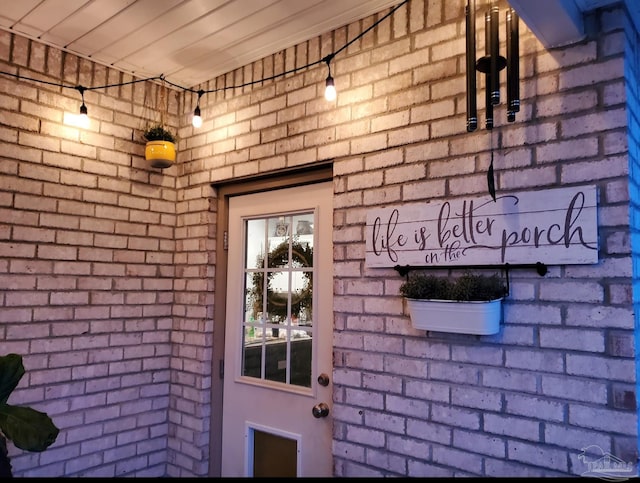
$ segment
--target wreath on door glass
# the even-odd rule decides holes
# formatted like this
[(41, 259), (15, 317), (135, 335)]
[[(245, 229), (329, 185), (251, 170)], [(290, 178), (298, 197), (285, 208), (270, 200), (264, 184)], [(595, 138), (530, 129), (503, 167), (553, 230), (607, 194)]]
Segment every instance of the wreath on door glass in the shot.
[[(277, 292), (273, 290), (271, 282), (274, 272), (270, 271), (267, 275), (266, 288), (270, 319), (274, 321), (287, 319), (288, 292)], [(311, 308), (312, 294), (312, 271), (302, 272), (304, 278), (303, 289), (291, 293), (291, 314), (297, 314)], [(257, 314), (263, 311), (263, 292), (265, 284), (264, 278), (265, 272), (260, 271), (252, 273), (252, 286), (249, 292), (253, 317), (257, 320)], [(313, 248), (306, 243), (301, 243), (295, 238), (292, 242), (292, 262), (294, 267), (313, 267)], [(289, 242), (285, 240), (277, 246), (269, 254), (270, 268), (287, 267), (289, 260)], [(264, 267), (264, 256), (258, 255), (256, 267)]]

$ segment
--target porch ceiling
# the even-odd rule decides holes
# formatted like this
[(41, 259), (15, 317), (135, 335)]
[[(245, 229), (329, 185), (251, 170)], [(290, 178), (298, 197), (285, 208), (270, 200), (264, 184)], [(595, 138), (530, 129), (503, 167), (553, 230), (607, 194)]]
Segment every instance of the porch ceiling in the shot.
[[(31, 38), (139, 77), (164, 75), (166, 79), (180, 86), (190, 88), (259, 59), (360, 19), (400, 4), (402, 0), (112, 0), (106, 1), (84, 0), (1, 0), (0, 28)], [(584, 14), (596, 8), (611, 6), (621, 0), (509, 0), (522, 19), (547, 47), (575, 41), (583, 36), (585, 29)], [(625, 0), (634, 17), (640, 17), (640, 1)], [(483, 5), (485, 0), (477, 0), (477, 5)]]

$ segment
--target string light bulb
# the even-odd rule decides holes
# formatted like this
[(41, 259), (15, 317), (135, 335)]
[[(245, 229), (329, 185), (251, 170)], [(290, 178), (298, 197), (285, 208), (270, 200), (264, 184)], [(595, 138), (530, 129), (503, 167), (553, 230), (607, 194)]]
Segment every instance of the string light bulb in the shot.
[(333, 101), (336, 99), (337, 95), (336, 91), (333, 77), (329, 75), (326, 80), (325, 95), (325, 99), (328, 101)]
[(88, 116), (88, 110), (85, 103), (84, 98), (84, 92), (86, 89), (84, 86), (80, 85), (75, 88), (81, 93), (82, 103), (80, 107), (78, 119), (78, 125), (83, 128), (88, 128), (90, 123)]
[(328, 55), (324, 60), (326, 61), (328, 69), (328, 77), (326, 78), (325, 91), (325, 99), (330, 102), (335, 100), (337, 95), (335, 87), (334, 79), (331, 75), (331, 71), (330, 62), (334, 55)]
[(194, 128), (200, 128), (202, 125), (203, 120), (202, 122), (201, 112), (199, 104), (200, 104), (200, 99), (204, 93), (204, 92), (205, 91), (202, 90), (198, 91), (198, 98), (196, 108), (195, 108), (192, 120), (192, 124)]
[(79, 121), (80, 125), (84, 128), (88, 128), (89, 124), (88, 111), (84, 101), (83, 102), (80, 108), (80, 114)]
[(202, 125), (201, 111), (199, 106), (197, 106), (194, 111), (194, 114), (192, 119), (192, 123), (193, 127), (198, 128), (200, 128)]

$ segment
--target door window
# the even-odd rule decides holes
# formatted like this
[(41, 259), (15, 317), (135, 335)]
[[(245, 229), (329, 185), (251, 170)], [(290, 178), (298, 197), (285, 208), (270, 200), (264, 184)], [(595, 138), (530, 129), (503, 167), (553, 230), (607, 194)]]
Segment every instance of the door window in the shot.
[(312, 361), (312, 346), (314, 331), (313, 308), (314, 252), (314, 212), (299, 213), (248, 219), (244, 221), (246, 237), (244, 272), (245, 293), (242, 345), (242, 376), (292, 385), (311, 389)]

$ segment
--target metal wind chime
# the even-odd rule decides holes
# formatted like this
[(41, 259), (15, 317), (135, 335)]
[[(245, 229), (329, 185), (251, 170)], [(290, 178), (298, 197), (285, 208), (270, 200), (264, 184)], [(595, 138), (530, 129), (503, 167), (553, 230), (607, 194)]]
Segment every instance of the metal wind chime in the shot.
[[(492, 130), (494, 126), (494, 117), (493, 108), (500, 103), (500, 71), (506, 67), (507, 73), (507, 122), (515, 122), (516, 112), (520, 111), (519, 86), (519, 19), (517, 13), (512, 8), (508, 8), (506, 14), (506, 57), (501, 56), (499, 50), (499, 10), (494, 1), (490, 2), (489, 8), (485, 13), (485, 55), (476, 60), (476, 30), (475, 26), (476, 12), (476, 0), (467, 0), (466, 12), (466, 70), (467, 92), (467, 132), (474, 132), (478, 126), (478, 118), (476, 100), (476, 70), (486, 75), (486, 89), (485, 126), (487, 130)], [(491, 162), (487, 176), (490, 193), (495, 202), (495, 186), (493, 170), (493, 146), (491, 152)]]

